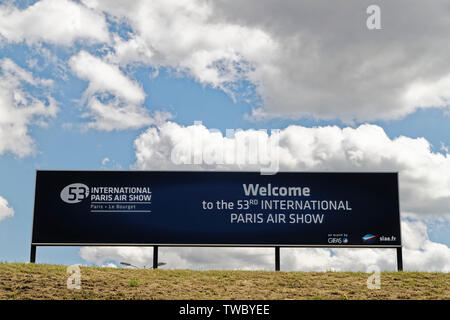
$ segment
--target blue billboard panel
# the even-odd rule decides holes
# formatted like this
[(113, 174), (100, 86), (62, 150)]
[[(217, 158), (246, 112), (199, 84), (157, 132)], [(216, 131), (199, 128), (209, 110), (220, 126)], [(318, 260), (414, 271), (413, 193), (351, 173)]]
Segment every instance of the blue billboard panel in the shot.
[(401, 245), (398, 189), (398, 178), (396, 173), (315, 173), (281, 172), (274, 175), (261, 175), (257, 172), (187, 172), (137, 171), (37, 171), (32, 243), (36, 245), (180, 245), (267, 246), (277, 245), (288, 246), (338, 246), (397, 247)]

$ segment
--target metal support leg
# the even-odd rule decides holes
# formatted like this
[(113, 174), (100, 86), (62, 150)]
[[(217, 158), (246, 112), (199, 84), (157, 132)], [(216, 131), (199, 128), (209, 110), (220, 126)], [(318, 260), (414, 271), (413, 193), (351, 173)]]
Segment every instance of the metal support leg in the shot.
[(31, 245), (30, 258), (30, 263), (35, 263), (36, 257), (36, 247), (35, 245)]
[(397, 267), (398, 271), (403, 271), (403, 267), (402, 254), (402, 247), (398, 247), (397, 249), (396, 247), (397, 253)]
[(157, 269), (158, 267), (158, 246), (153, 246), (153, 269)]
[(280, 247), (276, 246), (278, 247), (275, 247), (275, 271), (280, 271)]

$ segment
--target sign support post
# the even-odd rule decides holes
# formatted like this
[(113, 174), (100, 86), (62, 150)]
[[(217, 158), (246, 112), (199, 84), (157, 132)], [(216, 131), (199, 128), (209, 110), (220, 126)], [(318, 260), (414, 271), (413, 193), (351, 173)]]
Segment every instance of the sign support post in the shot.
[(396, 248), (397, 254), (397, 270), (399, 271), (403, 271), (403, 267), (402, 254), (402, 247), (398, 247)]
[(158, 246), (153, 246), (153, 269), (157, 269), (158, 267)]
[(36, 257), (36, 246), (32, 244), (31, 246), (30, 257), (30, 263), (35, 263)]
[(280, 271), (280, 248), (281, 247), (277, 246), (275, 248), (275, 271)]

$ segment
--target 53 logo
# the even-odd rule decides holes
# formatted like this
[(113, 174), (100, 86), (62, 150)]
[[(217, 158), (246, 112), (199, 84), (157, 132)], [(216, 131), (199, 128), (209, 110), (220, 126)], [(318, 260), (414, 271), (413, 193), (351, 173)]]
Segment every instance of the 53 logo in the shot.
[(81, 183), (74, 183), (67, 186), (61, 191), (60, 196), (63, 201), (70, 204), (78, 203), (80, 202), (89, 196), (89, 187)]

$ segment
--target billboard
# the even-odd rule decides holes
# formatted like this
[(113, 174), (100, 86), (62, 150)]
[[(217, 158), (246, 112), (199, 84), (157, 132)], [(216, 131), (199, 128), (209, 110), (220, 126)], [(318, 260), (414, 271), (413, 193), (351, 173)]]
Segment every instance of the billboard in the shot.
[(274, 175), (262, 175), (256, 172), (99, 171), (37, 171), (32, 245), (126, 245), (253, 246), (400, 247), (401, 243), (397, 173), (327, 173), (281, 172)]

